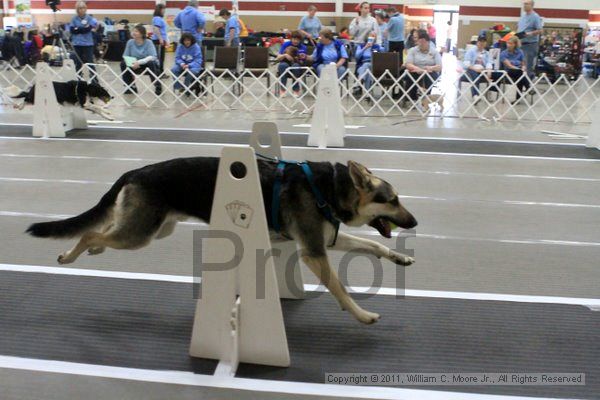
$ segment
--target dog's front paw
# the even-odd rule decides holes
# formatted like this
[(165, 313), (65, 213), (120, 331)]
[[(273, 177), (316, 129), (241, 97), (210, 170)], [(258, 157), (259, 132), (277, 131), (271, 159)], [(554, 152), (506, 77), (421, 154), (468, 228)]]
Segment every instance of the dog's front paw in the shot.
[(376, 313), (373, 313), (368, 311), (362, 310), (361, 312), (355, 315), (356, 319), (360, 322), (364, 324), (368, 325), (376, 323), (380, 319), (380, 315)]
[(64, 253), (60, 255), (59, 255), (57, 259), (57, 262), (62, 265), (71, 263), (74, 261), (70, 259), (69, 260), (68, 253)]
[(411, 265), (415, 262), (414, 258), (409, 256), (391, 251), (390, 250), (389, 258), (390, 260), (398, 265), (407, 266)]

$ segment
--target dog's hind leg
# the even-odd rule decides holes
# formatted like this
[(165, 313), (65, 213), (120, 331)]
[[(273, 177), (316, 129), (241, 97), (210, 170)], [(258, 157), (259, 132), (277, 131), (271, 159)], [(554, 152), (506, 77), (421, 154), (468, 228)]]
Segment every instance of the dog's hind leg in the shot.
[(391, 249), (375, 241), (361, 238), (341, 232), (339, 232), (335, 245), (330, 249), (338, 251), (353, 251), (365, 254), (372, 254), (379, 258), (383, 257), (399, 265), (408, 266), (415, 262), (414, 258), (394, 251)]

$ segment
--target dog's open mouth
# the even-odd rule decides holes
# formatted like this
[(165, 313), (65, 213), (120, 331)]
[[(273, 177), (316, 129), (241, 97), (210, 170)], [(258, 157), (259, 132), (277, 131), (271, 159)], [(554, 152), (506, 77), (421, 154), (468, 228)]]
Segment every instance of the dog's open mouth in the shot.
[(377, 217), (369, 223), (369, 227), (370, 226), (378, 230), (379, 233), (386, 238), (390, 238), (392, 237), (391, 233), (392, 229), (392, 227), (389, 221), (383, 217)]

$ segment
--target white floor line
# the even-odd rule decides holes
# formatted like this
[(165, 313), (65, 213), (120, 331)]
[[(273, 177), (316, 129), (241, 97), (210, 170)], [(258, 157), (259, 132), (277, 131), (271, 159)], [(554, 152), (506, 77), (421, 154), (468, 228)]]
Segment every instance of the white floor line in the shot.
[[(296, 149), (300, 149), (307, 152), (337, 152), (358, 152), (381, 153), (408, 154), (459, 157), (494, 158), (522, 159), (556, 161), (591, 162), (600, 162), (600, 159), (575, 158), (557, 157), (523, 156), (515, 155), (487, 154), (465, 153), (437, 152), (400, 150), (366, 149), (360, 149), (338, 148), (322, 149), (299, 146), (282, 146), (282, 148)], [(235, 144), (211, 143), (185, 142), (178, 141), (134, 140), (123, 140), (68, 138), (44, 138), (22, 137), (0, 137), (0, 141), (5, 140), (21, 140), (26, 141), (30, 140), (39, 141), (69, 141), (111, 143), (150, 144), (173, 145), (200, 146), (222, 147), (226, 146), (239, 147), (246, 147), (245, 145)]]
[[(413, 139), (447, 141), (458, 141), (481, 142), (499, 143), (520, 144), (551, 145), (585, 147), (585, 143), (560, 143), (544, 141), (530, 141), (508, 140), (493, 139), (473, 138), (449, 137), (425, 136), (410, 136), (388, 135), (379, 135), (364, 133), (362, 134), (347, 134), (346, 137), (374, 138), (389, 139)], [(99, 125), (94, 125), (94, 128), (100, 129), (123, 130), (139, 130), (158, 131), (162, 129), (171, 131), (190, 132), (208, 132), (231, 133), (245, 133), (250, 134), (252, 130), (213, 128), (187, 128), (165, 127), (147, 127)], [(309, 136), (308, 132), (280, 131), (280, 134), (290, 135)], [(32, 124), (12, 124), (0, 123), (0, 126), (32, 126)], [(365, 126), (359, 126), (351, 125), (345, 127), (348, 129), (355, 129), (362, 128)], [(310, 127), (310, 123), (309, 124), (295, 125), (293, 127)]]
[[(365, 293), (389, 296), (424, 297), (429, 298), (442, 298), (472, 300), (533, 303), (579, 305), (594, 309), (600, 310), (600, 299), (586, 298), (578, 298), (551, 296), (522, 295), (490, 293), (444, 291), (407, 289), (397, 288), (372, 288), (356, 286), (352, 286), (347, 289), (352, 293)], [(123, 279), (160, 281), (182, 283), (199, 283), (202, 279), (189, 276), (155, 274), (88, 269), (43, 266), (10, 264), (0, 264), (0, 271), (13, 272), (39, 273), (64, 275)], [(327, 292), (325, 286), (313, 284), (304, 284), (305, 290), (311, 292)]]
[[(445, 175), (449, 176), (453, 175), (507, 178), (539, 179), (556, 180), (576, 181), (599, 182), (600, 178), (570, 177), (517, 174), (498, 174), (454, 171), (442, 170), (433, 170), (431, 171), (425, 170), (398, 168), (388, 168), (368, 167), (372, 172), (391, 172), (425, 174), (438, 175)], [(165, 161), (162, 159), (138, 158), (110, 157), (80, 156), (66, 156), (25, 154), (5, 153), (0, 153), (0, 157), (15, 158), (32, 158), (55, 159), (84, 159), (95, 160), (137, 162), (156, 162)]]
[[(515, 244), (575, 246), (586, 247), (600, 247), (600, 242), (572, 241), (564, 240), (542, 239), (503, 239), (459, 236), (430, 234), (424, 233), (417, 233), (417, 238), (421, 238), (447, 240), (470, 241)], [(28, 212), (0, 211), (0, 217), (34, 218), (47, 219), (61, 219), (73, 217), (75, 215), (69, 214), (35, 213)], [(379, 233), (373, 230), (347, 230), (348, 233), (361, 236), (369, 236), (380, 237)], [(186, 221), (177, 223), (184, 226), (199, 227), (205, 228), (209, 225), (203, 222)]]
[[(172, 384), (200, 387), (205, 387), (263, 392), (281, 394), (281, 399), (288, 395), (302, 395), (314, 397), (328, 396), (332, 397), (389, 400), (408, 399), (431, 400), (512, 400), (523, 399), (523, 396), (509, 396), (413, 389), (377, 387), (336, 385), (321, 383), (308, 383), (241, 378), (196, 374), (183, 371), (163, 371), (118, 367), (90, 364), (6, 356), (0, 356), (0, 368), (106, 378), (145, 382)], [(527, 399), (535, 400), (542, 398), (527, 397)]]

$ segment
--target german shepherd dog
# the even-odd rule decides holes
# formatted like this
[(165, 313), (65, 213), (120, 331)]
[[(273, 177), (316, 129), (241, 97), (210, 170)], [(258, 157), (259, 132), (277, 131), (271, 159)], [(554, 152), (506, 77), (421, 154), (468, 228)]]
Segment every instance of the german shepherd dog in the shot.
[[(164, 238), (173, 232), (177, 222), (193, 217), (209, 223), (220, 158), (208, 157), (175, 159), (143, 167), (123, 174), (93, 208), (75, 217), (57, 221), (32, 224), (26, 231), (34, 236), (45, 238), (64, 238), (81, 237), (76, 246), (57, 257), (60, 264), (73, 263), (86, 249), (90, 255), (100, 254), (108, 247), (115, 249), (138, 249), (147, 245), (154, 239)], [(356, 162), (350, 161), (346, 164), (323, 162), (309, 162), (315, 184), (331, 207), (333, 216), (346, 225), (356, 227), (368, 224), (386, 238), (391, 238), (391, 223), (407, 230), (417, 225), (416, 218), (400, 204), (398, 194), (390, 184), (372, 174), (367, 168)], [(362, 309), (349, 295), (328, 260), (326, 249), (334, 241), (336, 230), (319, 209), (314, 195), (300, 165), (290, 164), (285, 169), (281, 182), (279, 217), (282, 236), (295, 240), (300, 246), (302, 260), (330, 291), (343, 309), (348, 311), (360, 322), (370, 324), (378, 321), (379, 315)], [(414, 262), (413, 258), (396, 252), (376, 242), (340, 232), (331, 249), (341, 251), (357, 251), (385, 258), (399, 265), (408, 266)], [(259, 160), (258, 165), (268, 224), (272, 228), (271, 212), (273, 187), (276, 176), (276, 161)]]
[[(94, 104), (93, 99), (100, 99), (107, 105), (112, 99), (108, 91), (99, 84), (95, 82), (88, 83), (82, 80), (73, 80), (66, 82), (53, 82), (54, 89), (58, 103), (62, 105), (66, 104), (77, 105), (91, 112), (95, 113), (108, 120), (114, 120), (114, 117), (106, 110), (102, 107)], [(14, 106), (18, 109), (23, 109), (26, 104), (35, 104), (35, 84), (24, 92), (14, 86), (5, 89), (5, 93), (12, 98), (22, 98), (25, 100), (20, 104)]]

